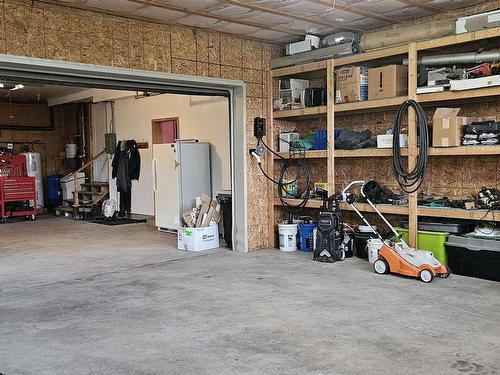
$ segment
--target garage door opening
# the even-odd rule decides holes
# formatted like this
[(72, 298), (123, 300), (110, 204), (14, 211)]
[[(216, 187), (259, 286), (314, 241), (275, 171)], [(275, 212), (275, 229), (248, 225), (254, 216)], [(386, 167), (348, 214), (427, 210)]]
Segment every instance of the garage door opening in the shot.
[[(61, 199), (73, 209), (74, 202), (69, 197), (76, 183), (83, 192), (77, 194), (83, 203), (98, 198), (109, 198), (116, 202), (117, 209), (129, 204), (128, 210), (133, 214), (159, 218), (159, 211), (178, 218), (169, 229), (183, 224), (183, 215), (189, 202), (192, 208), (195, 198), (181, 194), (186, 191), (201, 197), (203, 193), (212, 198), (222, 191), (232, 193), (234, 198), (241, 196), (241, 200), (233, 199), (232, 215), (235, 219), (231, 230), (233, 250), (247, 251), (246, 220), (245, 191), (241, 171), (245, 170), (243, 149), (245, 134), (243, 125), (244, 103), (242, 82), (203, 79), (120, 69), (114, 69), (103, 77), (99, 67), (40, 60), (54, 66), (34, 69), (32, 59), (21, 58), (15, 62), (0, 61), (0, 80), (21, 85), (22, 89), (10, 93), (11, 106), (22, 104), (48, 108), (48, 121), (28, 121), (20, 117), (18, 125), (2, 121), (0, 143), (14, 153), (25, 151), (41, 154), (43, 198), (38, 201), (46, 207), (54, 205), (49, 196), (51, 189), (49, 176), (66, 176), (76, 170), (80, 173), (70, 176), (72, 186), (63, 190)], [(158, 163), (172, 161), (168, 154), (161, 160), (154, 148), (185, 143), (206, 144), (207, 179), (197, 183), (208, 187), (197, 191), (188, 187), (193, 185), (190, 177), (199, 175), (198, 171), (188, 168), (184, 174), (178, 173), (179, 161), (175, 159), (171, 174), (160, 178), (171, 181), (171, 176), (179, 175), (185, 185), (176, 192), (172, 187), (158, 196)], [(113, 174), (113, 155), (109, 154), (110, 140), (115, 144), (134, 140), (141, 162), (141, 177), (131, 182), (129, 202), (122, 200), (123, 191), (118, 192)], [(160, 203), (164, 195), (169, 204)], [(162, 166), (159, 172), (164, 173), (168, 168)], [(235, 131), (236, 122), (242, 126)], [(24, 110), (24, 115), (35, 112)], [(49, 140), (51, 132), (57, 135)], [(171, 204), (183, 200), (184, 204)], [(107, 148), (109, 153), (102, 153)]]

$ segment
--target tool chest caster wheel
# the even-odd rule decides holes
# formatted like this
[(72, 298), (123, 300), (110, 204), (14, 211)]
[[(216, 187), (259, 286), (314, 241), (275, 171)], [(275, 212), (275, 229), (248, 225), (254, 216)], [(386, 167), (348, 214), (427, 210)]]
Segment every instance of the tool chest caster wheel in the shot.
[(0, 217), (0, 223), (4, 224), (5, 222), (6, 224), (6, 220), (3, 216), (1, 219)]
[(425, 283), (430, 283), (433, 279), (434, 277), (431, 271), (425, 269), (421, 271), (419, 276), (420, 280), (424, 282)]
[(36, 215), (33, 214), (29, 216), (29, 220), (34, 221), (36, 220)]
[(374, 262), (373, 267), (375, 273), (380, 274), (385, 274), (389, 273), (389, 267), (386, 261), (382, 259), (378, 259)]

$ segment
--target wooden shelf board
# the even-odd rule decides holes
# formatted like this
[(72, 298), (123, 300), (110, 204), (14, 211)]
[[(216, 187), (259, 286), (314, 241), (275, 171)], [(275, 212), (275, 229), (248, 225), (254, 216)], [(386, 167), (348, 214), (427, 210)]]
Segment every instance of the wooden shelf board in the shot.
[(494, 97), (500, 95), (500, 86), (493, 87), (488, 87), (477, 89), (466, 90), (460, 91), (446, 91), (438, 93), (434, 93), (422, 94), (417, 95), (417, 99), (419, 103), (423, 103), (442, 102), (458, 100), (480, 98), (489, 96)]
[(273, 118), (276, 119), (282, 118), (303, 117), (314, 117), (326, 114), (327, 112), (327, 106), (318, 106), (314, 107), (310, 107), (298, 109), (291, 110), (275, 111), (273, 113)]
[(423, 41), (416, 43), (418, 50), (423, 50), (466, 43), (480, 40), (485, 39), (497, 37), (500, 35), (500, 27), (474, 32), (456, 35), (448, 36), (440, 38)]
[[(306, 208), (320, 208), (322, 201), (317, 199), (309, 199), (305, 207)], [(298, 204), (302, 201), (299, 199), (286, 199), (287, 202), (291, 204)], [(274, 205), (277, 206), (282, 206), (280, 199), (276, 197), (274, 200)]]
[(482, 155), (500, 155), (500, 145), (493, 145), (489, 146), (485, 145), (486, 146), (469, 146), (447, 147), (440, 148), (438, 147), (431, 147), (429, 151), (429, 156), (459, 156)]
[[(365, 148), (362, 149), (350, 150), (334, 150), (334, 157), (343, 158), (369, 157), (392, 157), (392, 149)], [(406, 148), (401, 150), (402, 156), (407, 156), (408, 152)]]
[[(377, 204), (376, 206), (379, 211), (384, 214), (408, 215), (408, 206), (402, 206), (386, 204)], [(376, 214), (372, 207), (367, 203), (355, 203), (356, 208), (361, 212), (372, 212)], [(343, 201), (341, 204), (341, 209), (344, 210), (353, 211), (353, 207)]]
[(327, 60), (303, 64), (287, 67), (275, 69), (272, 70), (272, 77), (275, 78), (286, 76), (295, 75), (303, 75), (304, 73), (308, 73), (321, 71), (317, 73), (326, 75)]
[(453, 208), (434, 208), (430, 207), (418, 206), (418, 215), (421, 216), (437, 217), (442, 218), (465, 219), (472, 220), (478, 220), (495, 221), (500, 222), (500, 211), (496, 210), (490, 211), (488, 214), (488, 211), (483, 209), (477, 210), (469, 210)]
[[(309, 151), (305, 151), (304, 156), (306, 158), (316, 159), (319, 158), (327, 158), (327, 151), (325, 150), (311, 150)], [(288, 159), (290, 158), (290, 154), (287, 150), (287, 152), (278, 152), (277, 154), (281, 156), (283, 158)], [(273, 155), (274, 159), (280, 159), (280, 157)]]
[[(408, 206), (400, 206), (385, 204), (380, 204), (375, 206), (383, 213), (390, 214), (408, 215)], [(308, 208), (320, 208), (323, 201), (316, 199), (310, 199), (307, 203), (305, 207)], [(356, 203), (356, 207), (359, 211), (364, 212), (374, 212), (370, 205), (366, 203)], [(344, 201), (341, 205), (341, 209), (344, 210), (353, 211), (352, 207), (346, 203)], [(296, 199), (286, 199), (286, 201), (292, 204), (297, 204), (302, 200)], [(281, 202), (279, 198), (275, 198), (274, 205), (277, 206), (282, 206)]]
[(383, 48), (359, 54), (344, 57), (336, 59), (334, 59), (335, 67), (364, 62), (368, 62), (373, 60), (382, 59), (390, 57), (409, 53), (408, 52), (408, 45), (401, 45), (387, 48)]
[[(375, 157), (392, 157), (392, 149), (362, 148), (364, 149), (348, 150), (334, 150), (334, 157), (339, 158), (352, 158)], [(321, 158), (327, 158), (327, 150), (312, 150), (304, 152), (304, 157), (312, 159)], [(278, 152), (277, 154), (286, 159), (290, 158), (289, 152)], [(409, 151), (405, 148), (401, 150), (402, 156), (407, 156)], [(280, 159), (280, 157), (273, 155), (274, 159)]]
[(401, 97), (398, 97), (365, 101), (359, 102), (343, 103), (339, 104), (335, 104), (334, 108), (334, 112), (336, 113), (356, 111), (363, 111), (378, 110), (389, 107), (396, 107), (401, 105), (407, 99), (406, 95)]

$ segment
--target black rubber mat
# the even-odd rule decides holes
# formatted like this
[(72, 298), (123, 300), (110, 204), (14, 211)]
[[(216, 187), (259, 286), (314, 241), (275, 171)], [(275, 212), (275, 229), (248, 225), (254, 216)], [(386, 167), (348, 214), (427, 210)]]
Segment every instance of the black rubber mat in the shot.
[(105, 219), (101, 219), (89, 221), (93, 223), (106, 225), (110, 226), (121, 225), (129, 224), (144, 223), (148, 221), (145, 219), (139, 219), (121, 218), (117, 218), (109, 219), (111, 218), (107, 218)]

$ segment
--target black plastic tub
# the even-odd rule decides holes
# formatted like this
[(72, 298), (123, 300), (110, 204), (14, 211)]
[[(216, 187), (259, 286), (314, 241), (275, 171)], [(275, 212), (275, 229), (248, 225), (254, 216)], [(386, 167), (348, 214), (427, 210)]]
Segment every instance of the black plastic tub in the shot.
[(359, 258), (368, 258), (367, 248), (367, 241), (370, 239), (379, 237), (375, 233), (371, 232), (365, 232), (355, 231), (354, 234), (354, 255)]
[(500, 281), (500, 241), (479, 239), (449, 235), (446, 244), (446, 248), (448, 259), (448, 265), (453, 273), (456, 274), (495, 281)]

